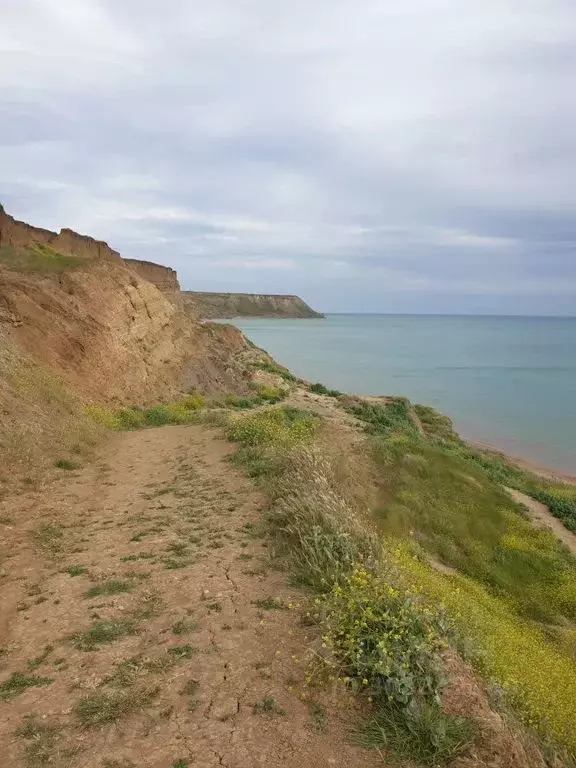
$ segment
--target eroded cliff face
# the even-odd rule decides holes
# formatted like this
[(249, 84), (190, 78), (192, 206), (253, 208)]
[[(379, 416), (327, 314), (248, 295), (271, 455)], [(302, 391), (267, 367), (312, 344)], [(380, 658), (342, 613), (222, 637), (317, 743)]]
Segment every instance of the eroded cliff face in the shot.
[(58, 233), (33, 226), (15, 219), (6, 213), (2, 205), (0, 205), (0, 247), (21, 248), (37, 245), (46, 245), (61, 253), (81, 259), (107, 260), (121, 263), (122, 260), (119, 253), (110, 248), (107, 243), (77, 233), (69, 229), (63, 229)]
[(163, 293), (171, 299), (181, 303), (182, 301), (182, 296), (176, 271), (168, 267), (147, 261), (132, 259), (124, 259), (124, 262), (131, 271), (135, 272), (141, 277), (154, 285)]
[[(177, 279), (174, 271), (145, 264), (145, 272), (157, 280), (167, 273), (164, 293), (154, 283), (140, 275), (141, 266), (136, 270), (105, 244), (67, 230), (57, 234), (16, 221), (2, 210), (0, 220), (0, 345), (4, 336), (25, 354), (59, 376), (82, 398), (107, 402), (147, 404), (167, 398), (193, 387), (209, 392), (246, 390), (248, 375), (239, 357), (247, 344), (237, 329), (198, 323), (175, 302)], [(50, 246), (50, 258), (57, 249), (55, 270), (35, 269), (35, 260), (27, 261), (24, 268), (12, 258), (14, 249), (36, 253), (37, 244)], [(58, 261), (61, 252), (76, 258)]]
[(320, 318), (324, 315), (313, 310), (300, 298), (294, 295), (253, 294), (239, 293), (219, 293), (184, 291), (185, 300), (188, 306), (201, 317), (207, 319), (242, 317), (257, 317)]

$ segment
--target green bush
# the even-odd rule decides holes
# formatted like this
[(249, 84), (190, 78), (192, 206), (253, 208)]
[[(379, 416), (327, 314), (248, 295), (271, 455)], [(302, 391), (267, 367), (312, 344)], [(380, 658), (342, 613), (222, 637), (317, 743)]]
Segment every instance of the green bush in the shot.
[(395, 398), (384, 404), (374, 403), (363, 400), (352, 404), (349, 409), (357, 418), (366, 424), (366, 431), (371, 434), (385, 435), (387, 436), (398, 433), (410, 436), (418, 436), (418, 431), (409, 414), (410, 402), (404, 398)]
[(336, 398), (340, 397), (342, 394), (340, 391), (332, 389), (327, 388), (324, 384), (318, 382), (309, 385), (308, 389), (312, 392), (317, 394), (321, 394)]
[(192, 391), (182, 399), (180, 403), (183, 407), (189, 410), (197, 410), (205, 406), (206, 402), (204, 395), (197, 391)]
[(314, 434), (317, 426), (317, 419), (310, 413), (289, 407), (280, 407), (241, 417), (232, 421), (228, 429), (228, 436), (232, 441), (241, 443), (246, 446), (262, 446), (273, 444), (283, 447), (289, 447), (309, 438)]
[(141, 428), (145, 425), (146, 421), (145, 416), (143, 411), (137, 407), (133, 407), (129, 408), (123, 408), (115, 412), (114, 416), (118, 424), (117, 428), (121, 430), (133, 430)]
[(405, 708), (416, 700), (439, 703), (439, 691), (443, 680), (437, 654), (445, 645), (441, 639), (439, 618), (413, 594), (390, 584), (390, 579), (359, 565), (339, 583), (334, 584), (329, 592), (318, 601), (322, 608), (324, 632), (323, 641), (333, 652), (343, 668), (342, 672), (355, 688), (364, 693), (377, 703), (391, 704)]
[(155, 427), (172, 424), (183, 424), (188, 423), (191, 419), (190, 411), (182, 405), (177, 403), (171, 404), (163, 404), (154, 406), (144, 411), (144, 418), (146, 425)]
[(251, 367), (255, 369), (265, 371), (279, 376), (288, 382), (292, 382), (297, 381), (297, 377), (287, 369), (271, 361), (265, 360), (259, 360), (251, 364)]

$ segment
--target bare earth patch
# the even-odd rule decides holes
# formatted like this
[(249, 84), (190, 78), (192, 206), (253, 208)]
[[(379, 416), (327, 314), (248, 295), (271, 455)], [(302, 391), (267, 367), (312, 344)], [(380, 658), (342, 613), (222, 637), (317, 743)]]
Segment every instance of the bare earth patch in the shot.
[(382, 766), (380, 755), (351, 745), (348, 738), (354, 702), (340, 692), (308, 691), (303, 684), (302, 661), (312, 638), (301, 620), (302, 594), (287, 585), (285, 574), (271, 567), (266, 540), (258, 537), (258, 522), (264, 501), (251, 482), (226, 460), (231, 448), (207, 428), (188, 425), (115, 435), (100, 462), (63, 477), (43, 493), (31, 492), (4, 499), (0, 510), (2, 542), (0, 556), (0, 683), (10, 693), (0, 700), (0, 746), (3, 767), (168, 768), (175, 766), (250, 768), (257, 766)]

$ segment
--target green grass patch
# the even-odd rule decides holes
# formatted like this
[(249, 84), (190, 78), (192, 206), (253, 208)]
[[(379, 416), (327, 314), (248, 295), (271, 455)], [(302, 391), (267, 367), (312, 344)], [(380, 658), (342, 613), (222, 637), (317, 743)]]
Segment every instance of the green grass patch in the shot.
[(80, 724), (86, 727), (93, 727), (115, 722), (134, 713), (139, 711), (152, 704), (159, 693), (159, 688), (137, 690), (93, 693), (78, 701), (73, 708), (73, 712)]
[(107, 685), (112, 687), (125, 688), (132, 687), (141, 677), (151, 674), (162, 674), (169, 670), (175, 662), (173, 658), (167, 654), (154, 658), (148, 658), (141, 654), (116, 663), (114, 673), (103, 681), (103, 685)]
[(175, 635), (180, 636), (193, 633), (198, 630), (197, 624), (193, 620), (186, 618), (181, 618), (172, 625), (172, 633)]
[(135, 586), (133, 582), (117, 579), (108, 579), (92, 586), (84, 592), (84, 598), (89, 599), (104, 595), (114, 595), (130, 591)]
[(325, 395), (336, 398), (338, 398), (343, 395), (340, 391), (328, 388), (323, 384), (318, 382), (310, 384), (308, 388), (310, 392)]
[(45, 677), (34, 675), (29, 675), (19, 672), (13, 672), (10, 676), (0, 684), (0, 699), (5, 701), (21, 694), (27, 689), (31, 687), (44, 687), (48, 686), (53, 682), (52, 678)]
[(66, 459), (60, 459), (55, 462), (55, 467), (61, 469), (69, 471), (75, 470), (80, 468), (81, 464), (77, 461)]
[(88, 570), (85, 566), (77, 564), (73, 564), (63, 568), (62, 572), (70, 575), (71, 577), (75, 577), (81, 575), (86, 574)]
[(473, 639), (471, 653), (476, 667), (488, 678), (497, 681), (507, 698), (523, 716), (526, 723), (568, 747), (576, 757), (576, 723), (572, 714), (576, 711), (576, 668), (572, 658), (553, 645), (538, 627), (520, 619), (512, 612), (505, 598), (492, 595), (478, 582), (463, 576), (447, 576), (434, 570), (420, 558), (411, 546), (400, 544), (393, 548), (395, 561), (400, 573), (424, 596), (434, 605), (443, 605), (463, 637)]
[(60, 764), (58, 759), (60, 752), (57, 742), (61, 728), (57, 724), (44, 721), (33, 714), (25, 718), (15, 731), (15, 735), (25, 742), (24, 749), (25, 762), (28, 768), (44, 768), (48, 766)]
[(274, 698), (266, 695), (261, 701), (253, 703), (252, 708), (253, 714), (262, 715), (285, 715), (287, 711), (278, 706)]
[(137, 634), (137, 626), (133, 621), (122, 619), (106, 619), (96, 621), (86, 630), (75, 633), (71, 636), (71, 640), (75, 648), (84, 651), (89, 651), (96, 650), (99, 645), (110, 643), (127, 636)]
[(256, 370), (260, 370), (280, 376), (284, 380), (288, 382), (293, 382), (297, 381), (297, 377), (288, 370), (271, 360), (259, 360), (250, 364), (250, 367)]
[(86, 262), (85, 258), (62, 253), (47, 244), (37, 243), (33, 245), (20, 247), (4, 246), (0, 247), (0, 263), (15, 271), (28, 272), (35, 272), (48, 274), (52, 273), (56, 274), (83, 266)]
[(439, 711), (437, 707), (422, 703), (406, 711), (391, 704), (381, 705), (373, 719), (362, 726), (357, 734), (356, 741), (362, 746), (375, 749), (384, 749), (388, 753), (392, 753), (397, 759), (413, 761), (419, 765), (431, 768), (446, 764), (463, 752), (470, 742), (475, 730), (472, 722), (468, 718), (446, 716)]
[(178, 646), (173, 646), (167, 649), (167, 653), (172, 659), (179, 660), (187, 660), (191, 658), (198, 653), (198, 649), (188, 644), (184, 645)]

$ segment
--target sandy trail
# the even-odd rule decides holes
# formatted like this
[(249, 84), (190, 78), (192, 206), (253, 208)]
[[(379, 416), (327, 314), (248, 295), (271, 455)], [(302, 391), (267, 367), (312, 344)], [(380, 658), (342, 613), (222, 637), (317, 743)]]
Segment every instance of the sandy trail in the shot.
[(552, 530), (556, 537), (564, 543), (572, 552), (576, 554), (576, 535), (567, 529), (560, 520), (555, 517), (549, 510), (547, 506), (519, 491), (505, 486), (505, 489), (515, 502), (519, 503), (527, 509), (531, 518), (537, 526)]
[[(271, 567), (266, 541), (256, 534), (264, 500), (247, 478), (226, 460), (232, 448), (205, 427), (187, 425), (119, 434), (107, 445), (105, 458), (79, 471), (65, 474), (44, 493), (31, 492), (3, 500), (1, 509), (0, 682), (0, 761), (3, 767), (100, 768), (269, 767), (382, 766), (379, 755), (348, 744), (352, 701), (346, 696), (304, 688), (302, 659), (312, 638), (298, 606), (304, 595), (286, 584), (286, 574)], [(121, 634), (111, 642), (90, 641), (82, 633), (110, 619)], [(21, 690), (2, 688), (16, 671), (43, 681)], [(85, 596), (92, 587), (107, 588), (113, 578), (124, 591)], [(84, 723), (78, 715), (78, 703), (92, 695), (83, 711)]]

